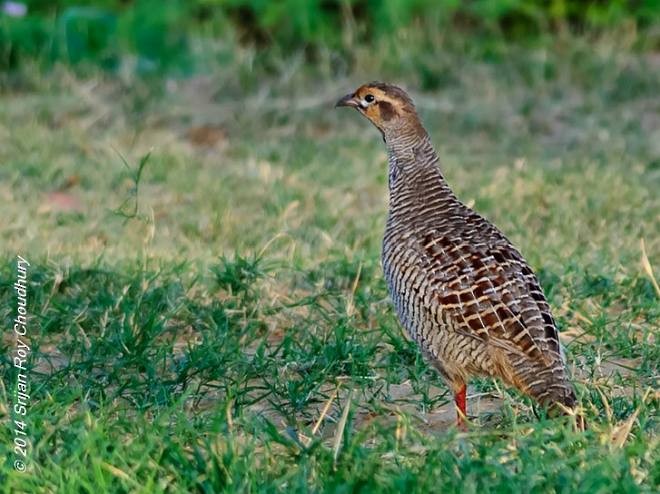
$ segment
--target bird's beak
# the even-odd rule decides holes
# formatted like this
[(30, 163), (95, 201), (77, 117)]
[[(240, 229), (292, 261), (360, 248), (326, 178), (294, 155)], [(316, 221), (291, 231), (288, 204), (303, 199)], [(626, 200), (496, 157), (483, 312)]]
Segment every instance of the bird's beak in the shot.
[(344, 106), (351, 107), (355, 108), (359, 106), (359, 102), (356, 98), (354, 94), (349, 94), (338, 100), (335, 106), (336, 107), (340, 107)]

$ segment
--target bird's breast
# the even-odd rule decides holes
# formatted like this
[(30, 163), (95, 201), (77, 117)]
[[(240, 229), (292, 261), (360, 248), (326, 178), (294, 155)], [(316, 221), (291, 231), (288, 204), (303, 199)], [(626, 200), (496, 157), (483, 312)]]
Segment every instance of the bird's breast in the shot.
[(388, 222), (383, 242), (382, 263), (385, 277), (390, 295), (399, 318), (412, 337), (416, 337), (417, 330), (428, 316), (424, 308), (425, 298), (429, 296), (429, 277), (424, 267), (414, 236), (404, 228), (393, 222)]

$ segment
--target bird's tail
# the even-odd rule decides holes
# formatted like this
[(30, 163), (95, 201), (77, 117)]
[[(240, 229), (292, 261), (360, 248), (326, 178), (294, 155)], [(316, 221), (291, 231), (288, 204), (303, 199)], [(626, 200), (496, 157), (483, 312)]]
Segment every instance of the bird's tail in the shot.
[(572, 384), (565, 378), (557, 380), (549, 380), (545, 382), (537, 380), (528, 385), (525, 390), (531, 396), (541, 405), (546, 408), (550, 416), (557, 416), (561, 415), (574, 417), (577, 430), (583, 431), (587, 429), (587, 424), (576, 396)]

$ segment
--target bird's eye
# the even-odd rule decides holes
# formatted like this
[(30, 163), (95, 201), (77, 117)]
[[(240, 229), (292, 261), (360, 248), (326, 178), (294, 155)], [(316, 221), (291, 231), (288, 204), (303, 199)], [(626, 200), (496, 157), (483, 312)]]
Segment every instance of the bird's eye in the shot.
[(373, 95), (371, 94), (367, 94), (364, 98), (367, 103), (372, 103), (375, 99)]

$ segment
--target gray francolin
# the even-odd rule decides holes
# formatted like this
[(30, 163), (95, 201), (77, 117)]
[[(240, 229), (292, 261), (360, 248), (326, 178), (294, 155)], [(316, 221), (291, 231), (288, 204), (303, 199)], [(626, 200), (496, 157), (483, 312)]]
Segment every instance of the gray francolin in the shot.
[[(466, 385), (471, 375), (495, 377), (531, 396), (544, 406), (566, 413), (576, 408), (576, 396), (568, 377), (554, 319), (536, 276), (520, 253), (495, 226), (460, 201), (453, 193), (439, 169), (437, 155), (409, 96), (401, 88), (383, 83), (369, 83), (339, 100), (336, 105), (355, 108), (379, 129), (387, 147), (389, 158), (389, 212), (383, 241), (382, 262), (388, 287), (398, 317), (410, 336), (419, 344), (423, 353), (447, 381), (455, 397), (459, 425), (463, 428), (466, 414)], [(583, 421), (578, 415), (578, 427), (584, 427)]]

